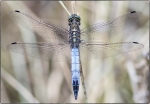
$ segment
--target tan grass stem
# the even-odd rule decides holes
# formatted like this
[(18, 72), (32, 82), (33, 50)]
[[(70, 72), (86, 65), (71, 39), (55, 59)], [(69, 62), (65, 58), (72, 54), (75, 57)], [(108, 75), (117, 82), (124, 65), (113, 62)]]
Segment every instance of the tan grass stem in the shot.
[(30, 103), (39, 103), (39, 102), (27, 89), (23, 86), (15, 79), (1, 67), (1, 71), (2, 73), (1, 74), (3, 79), (10, 85), (20, 94)]
[(59, 2), (61, 5), (69, 15), (71, 15), (67, 8), (66, 7), (63, 3), (64, 2), (60, 1)]

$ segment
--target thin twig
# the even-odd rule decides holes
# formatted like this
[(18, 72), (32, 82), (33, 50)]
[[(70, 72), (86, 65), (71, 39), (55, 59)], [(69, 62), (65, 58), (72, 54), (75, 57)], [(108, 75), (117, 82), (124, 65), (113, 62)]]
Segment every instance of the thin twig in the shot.
[(75, 14), (79, 15), (79, 11), (78, 13), (77, 8), (76, 1), (72, 1), (71, 3), (72, 7), (72, 11), (74, 15)]
[[(80, 64), (80, 73), (81, 79), (83, 90), (84, 95), (85, 99), (85, 102), (88, 103), (87, 100), (87, 96), (86, 89), (84, 81), (84, 77), (82, 67), (81, 59), (79, 58)], [(79, 53), (79, 57), (80, 57), (80, 51)]]
[(39, 102), (27, 89), (23, 86), (15, 79), (1, 67), (1, 70), (2, 74), (1, 74), (3, 79), (9, 84), (20, 94), (29, 102), (32, 103), (30, 102), (35, 103), (39, 103)]
[(86, 87), (85, 86), (83, 73), (82, 68), (81, 59), (80, 62), (80, 72), (82, 84), (84, 95), (86, 103), (89, 103), (87, 102), (87, 98)]
[(70, 13), (66, 7), (63, 3), (64, 2), (60, 1), (59, 2), (61, 5), (66, 11), (70, 16), (71, 14)]
[(72, 7), (72, 10), (73, 14), (77, 14), (76, 1), (72, 1), (71, 3)]

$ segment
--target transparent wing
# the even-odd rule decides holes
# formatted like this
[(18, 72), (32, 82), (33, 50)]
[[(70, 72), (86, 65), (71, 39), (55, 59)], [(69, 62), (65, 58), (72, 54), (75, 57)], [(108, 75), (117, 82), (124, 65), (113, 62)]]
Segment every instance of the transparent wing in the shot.
[(81, 40), (88, 41), (100, 41), (102, 42), (103, 40), (106, 41), (105, 39), (109, 38), (120, 33), (124, 30), (130, 28), (130, 26), (131, 26), (139, 20), (139, 19), (142, 15), (142, 13), (141, 12), (137, 12), (133, 11), (134, 12), (131, 12), (127, 14), (117, 18), (111, 21), (104, 23), (102, 23), (96, 24), (88, 28), (85, 28), (81, 30)]
[(67, 41), (68, 39), (68, 30), (65, 29), (61, 27), (57, 27), (51, 24), (46, 24), (48, 23), (43, 22), (40, 20), (34, 18), (26, 14), (16, 10), (17, 11), (11, 11), (10, 13), (10, 17), (11, 15), (12, 19), (19, 23), (19, 24), (23, 26), (32, 32), (34, 32), (34, 31), (39, 35), (44, 38), (49, 39), (63, 39)]
[(97, 59), (109, 57), (125, 53), (133, 51), (140, 49), (144, 47), (142, 44), (135, 42), (126, 42), (112, 43), (108, 44), (110, 43), (96, 43), (92, 42), (94, 43), (84, 43), (80, 44), (80, 57), (84, 59)]
[(7, 49), (13, 52), (19, 53), (20, 54), (27, 55), (32, 57), (41, 59), (49, 61), (66, 61), (71, 58), (71, 54), (70, 45), (66, 43), (17, 43), (15, 42), (7, 46)]

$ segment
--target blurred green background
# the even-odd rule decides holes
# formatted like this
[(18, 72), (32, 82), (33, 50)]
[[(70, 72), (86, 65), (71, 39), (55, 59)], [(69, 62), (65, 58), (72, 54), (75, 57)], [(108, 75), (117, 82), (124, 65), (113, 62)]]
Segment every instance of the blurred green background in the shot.
[[(78, 100), (74, 100), (74, 96), (72, 91), (70, 70), (71, 66), (71, 62), (50, 62), (37, 59), (23, 55), (18, 54), (10, 52), (6, 49), (6, 46), (11, 43), (16, 41), (19, 42), (37, 42), (46, 41), (39, 38), (34, 34), (29, 31), (12, 20), (9, 15), (9, 12), (13, 10), (19, 10), (31, 16), (39, 18), (45, 22), (54, 24), (61, 27), (68, 28), (68, 14), (63, 8), (58, 1), (1, 1), (1, 79), (1, 102), (4, 103), (33, 103), (37, 102), (46, 103), (84, 103), (85, 101), (82, 86), (80, 85), (79, 91)], [(118, 35), (115, 35), (116, 41), (114, 42), (121, 42), (136, 41), (143, 44), (144, 48), (140, 50), (117, 56), (104, 59), (96, 60), (82, 60), (83, 71), (87, 93), (88, 103), (146, 103), (150, 102), (149, 87), (150, 80), (149, 75), (149, 8), (149, 1), (76, 1), (77, 10), (81, 18), (81, 29), (90, 25), (97, 23), (108, 21), (132, 11), (138, 11), (143, 13), (143, 17), (131, 28)], [(68, 10), (72, 13), (72, 8), (71, 1), (63, 1)]]

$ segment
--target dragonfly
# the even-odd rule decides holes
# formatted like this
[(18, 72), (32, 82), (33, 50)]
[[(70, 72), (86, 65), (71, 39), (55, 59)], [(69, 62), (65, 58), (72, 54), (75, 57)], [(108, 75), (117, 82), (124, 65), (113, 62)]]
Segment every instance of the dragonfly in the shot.
[(13, 52), (15, 52), (21, 54), (30, 56), (36, 58), (49, 61), (65, 61), (69, 59), (71, 62), (71, 73), (73, 91), (75, 99), (77, 99), (79, 90), (80, 80), (80, 65), (81, 67), (80, 60), (83, 59), (87, 60), (90, 59), (96, 59), (110, 57), (122, 54), (140, 49), (144, 47), (144, 45), (140, 43), (136, 42), (125, 42), (109, 43), (104, 41), (106, 41), (110, 38), (118, 34), (132, 26), (135, 23), (142, 17), (142, 13), (141, 12), (133, 11), (107, 22), (100, 23), (81, 29), (80, 30), (81, 19), (79, 15), (75, 14), (71, 14), (68, 18), (68, 29), (44, 22), (41, 20), (28, 15), (27, 14), (17, 10), (9, 12), (12, 19), (32, 32), (36, 32), (37, 34), (43, 38), (47, 39), (51, 39), (54, 41), (52, 42), (40, 42), (32, 43), (14, 42), (8, 45), (7, 44), (7, 49)]

